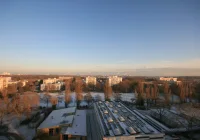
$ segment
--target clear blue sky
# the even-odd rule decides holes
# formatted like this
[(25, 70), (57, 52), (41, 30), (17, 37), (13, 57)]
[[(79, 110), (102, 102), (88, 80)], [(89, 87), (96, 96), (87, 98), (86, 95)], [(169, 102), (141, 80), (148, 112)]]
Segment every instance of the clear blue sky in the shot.
[(119, 71), (143, 68), (152, 68), (175, 67), (185, 68), (189, 67), (194, 68), (200, 68), (199, 64), (195, 64), (200, 61), (200, 0), (103, 0), (99, 1), (93, 0), (31, 0), (18, 1), (2, 0), (0, 2), (0, 72), (7, 71), (13, 73), (51, 73), (84, 72), (88, 71), (93, 72), (104, 72)]

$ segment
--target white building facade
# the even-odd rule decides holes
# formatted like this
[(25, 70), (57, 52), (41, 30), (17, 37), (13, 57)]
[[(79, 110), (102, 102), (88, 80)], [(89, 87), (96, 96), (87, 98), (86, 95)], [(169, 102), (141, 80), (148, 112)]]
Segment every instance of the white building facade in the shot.
[(122, 82), (122, 77), (115, 76), (111, 76), (109, 77), (108, 78), (109, 84), (110, 86), (118, 84), (121, 82)]
[(49, 79), (44, 79), (43, 82), (44, 84), (55, 83), (59, 80), (56, 78), (47, 78)]
[(11, 77), (0, 77), (0, 90), (3, 90), (1, 89), (6, 88), (11, 80)]
[(96, 77), (93, 77), (90, 76), (86, 77), (86, 84), (88, 85), (89, 84), (96, 85)]
[(61, 88), (63, 84), (62, 82), (58, 82), (60, 83), (55, 83), (41, 84), (40, 87), (41, 92), (42, 91), (47, 90), (47, 87), (49, 91), (57, 91), (61, 90)]
[(177, 78), (169, 77), (160, 77), (160, 80), (163, 81), (168, 81), (168, 82), (172, 81), (177, 82)]
[(11, 74), (7, 72), (3, 72), (2, 75), (11, 75)]
[(57, 79), (64, 81), (65, 80), (69, 80), (74, 78), (72, 77), (62, 76), (64, 77), (60, 77)]

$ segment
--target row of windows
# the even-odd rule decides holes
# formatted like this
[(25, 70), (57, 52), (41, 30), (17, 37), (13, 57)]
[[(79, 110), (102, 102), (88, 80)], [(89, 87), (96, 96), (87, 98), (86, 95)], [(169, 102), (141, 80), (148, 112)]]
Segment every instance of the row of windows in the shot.
[(54, 135), (54, 131), (55, 129), (55, 135), (59, 134), (60, 130), (59, 132), (59, 128), (53, 129), (52, 127), (50, 130), (49, 128), (49, 136), (53, 136)]

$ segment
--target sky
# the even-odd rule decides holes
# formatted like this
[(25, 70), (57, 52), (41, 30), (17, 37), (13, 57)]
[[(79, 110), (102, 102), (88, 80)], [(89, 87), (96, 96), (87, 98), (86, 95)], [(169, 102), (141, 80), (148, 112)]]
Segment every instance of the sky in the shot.
[(156, 75), (159, 69), (159, 75), (180, 75), (180, 73), (184, 75), (200, 75), (200, 45), (200, 0), (104, 0), (99, 1), (95, 0), (33, 0), (35, 1), (23, 0), (14, 1), (8, 0), (0, 0), (0, 72), (6, 71), (11, 73), (30, 74), (68, 74), (72, 73), (83, 74), (95, 74), (114, 73), (136, 75)]

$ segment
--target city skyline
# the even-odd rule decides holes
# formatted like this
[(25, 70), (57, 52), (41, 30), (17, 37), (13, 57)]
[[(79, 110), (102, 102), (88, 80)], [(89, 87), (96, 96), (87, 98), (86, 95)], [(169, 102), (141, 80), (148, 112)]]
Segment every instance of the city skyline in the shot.
[(156, 0), (150, 1), (120, 1), (102, 1), (98, 2), (90, 1), (58, 1), (20, 1), (16, 2), (4, 1), (0, 2), (0, 58), (0, 73), (5, 72), (25, 74), (72, 74), (76, 73), (85, 74), (96, 74), (119, 73), (133, 75), (157, 76), (181, 75), (196, 76), (200, 75), (200, 46), (200, 26), (200, 2), (197, 0), (176, 0), (160, 1)]

